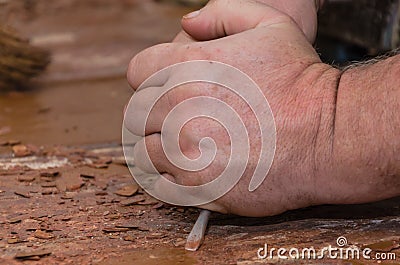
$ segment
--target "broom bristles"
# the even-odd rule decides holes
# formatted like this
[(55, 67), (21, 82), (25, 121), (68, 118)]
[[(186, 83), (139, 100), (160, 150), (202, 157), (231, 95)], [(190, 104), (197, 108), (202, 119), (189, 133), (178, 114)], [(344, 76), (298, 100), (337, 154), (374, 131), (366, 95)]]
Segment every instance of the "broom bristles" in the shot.
[(45, 70), (50, 61), (50, 53), (43, 49), (30, 45), (29, 40), (20, 37), (11, 29), (0, 26), (0, 89), (10, 89), (18, 87), (25, 86), (30, 79), (38, 75)]

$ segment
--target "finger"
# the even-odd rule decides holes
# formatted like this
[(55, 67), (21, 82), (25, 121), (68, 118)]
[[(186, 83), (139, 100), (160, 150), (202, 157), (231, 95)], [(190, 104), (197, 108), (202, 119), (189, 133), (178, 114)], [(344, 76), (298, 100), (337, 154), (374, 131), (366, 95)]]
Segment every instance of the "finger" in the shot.
[(155, 174), (160, 173), (172, 173), (170, 170), (172, 165), (169, 162), (163, 150), (161, 140), (161, 134), (153, 134), (148, 136), (147, 136), (135, 144), (134, 151), (134, 155), (135, 166), (147, 173)]
[[(166, 43), (164, 44), (160, 44), (149, 48), (141, 52), (134, 57), (131, 61), (128, 67), (127, 73), (127, 77), (128, 81), (132, 88), (136, 90), (145, 80), (155, 73), (164, 68), (173, 64), (181, 62), (180, 53), (176, 51), (181, 45), (177, 43)], [(161, 86), (163, 79), (157, 84), (150, 84), (153, 86)], [(170, 56), (173, 54), (175, 56)]]
[[(155, 182), (154, 187), (154, 191), (155, 195), (159, 198), (163, 198), (166, 202), (170, 203), (173, 202), (177, 203), (187, 201), (187, 197), (192, 197), (194, 202), (196, 200), (196, 195), (199, 196), (199, 194), (193, 194), (187, 191), (188, 190), (184, 190), (179, 186), (175, 185), (171, 185), (170, 181), (171, 182), (176, 184), (183, 185), (180, 183), (178, 183), (176, 178), (170, 174), (165, 173), (161, 175), (165, 178), (160, 178)], [(222, 205), (218, 201), (214, 201), (209, 203), (197, 206), (199, 208), (222, 213), (228, 213), (228, 210)]]
[(264, 26), (291, 21), (290, 17), (275, 9), (264, 4), (254, 1), (235, 1), (222, 0), (218, 1), (212, 1), (207, 6), (200, 10), (189, 14), (183, 17), (182, 22), (182, 26), (185, 31), (194, 38), (198, 40), (209, 40), (223, 37), (235, 34), (260, 26)]
[(168, 173), (164, 173), (165, 174), (162, 174), (163, 178), (160, 178), (155, 182), (154, 187), (154, 191), (155, 195), (159, 198), (162, 198), (167, 200), (166, 202), (168, 203), (182, 201), (183, 198), (180, 196), (184, 196), (180, 190), (179, 186), (175, 185), (171, 185), (170, 181), (171, 182), (177, 184), (176, 178), (172, 175)]
[[(168, 174), (174, 179), (168, 178), (168, 180), (181, 185), (186, 185), (189, 177), (193, 177), (189, 172), (181, 169), (172, 164), (168, 158), (165, 154), (163, 147), (161, 138), (161, 134), (153, 134), (145, 137), (136, 143), (134, 147), (133, 158), (135, 162), (135, 166), (141, 170), (146, 173), (155, 174)], [(173, 176), (177, 175), (184, 176), (178, 179)], [(173, 158), (176, 156), (169, 153), (169, 156)], [(189, 182), (192, 182), (189, 178)]]
[(145, 136), (161, 132), (162, 124), (172, 107), (172, 103), (167, 92), (163, 95), (163, 87), (150, 87), (136, 92), (132, 97), (126, 108), (124, 120), (124, 126), (133, 134), (137, 136)]
[[(189, 99), (215, 92), (214, 87), (198, 83), (194, 84), (191, 83), (169, 88), (168, 85), (161, 87), (148, 87), (135, 92), (125, 110), (124, 123), (125, 128), (131, 133), (136, 136), (145, 136), (162, 132), (164, 123), (169, 115), (176, 117), (179, 115), (179, 111), (172, 112), (177, 105)], [(196, 106), (188, 104), (186, 106), (180, 107), (180, 112), (189, 112)]]
[[(133, 159), (135, 162), (135, 166), (142, 170), (144, 173), (157, 174), (168, 173), (174, 176), (182, 176), (178, 179), (180, 184), (187, 185), (201, 185), (201, 178), (197, 178), (193, 171), (173, 165), (171, 161), (178, 161), (184, 156), (187, 160), (194, 155), (191, 153), (199, 150), (193, 148), (198, 145), (194, 145), (191, 140), (185, 140), (189, 143), (183, 143), (183, 145), (181, 140), (177, 150), (166, 147), (167, 150), (164, 149), (161, 134), (156, 133), (151, 135), (150, 135), (143, 138), (135, 144), (133, 152)], [(190, 147), (181, 147), (185, 145), (190, 146)], [(184, 148), (189, 151), (182, 150)], [(163, 137), (169, 137), (168, 135)], [(168, 151), (168, 157), (166, 154)], [(189, 150), (190, 148), (194, 150)]]
[[(174, 46), (170, 44), (162, 44), (148, 49), (140, 53), (132, 59), (128, 68), (127, 77), (128, 75), (128, 81), (133, 88), (137, 89), (143, 81), (151, 75), (150, 73), (154, 73), (163, 68), (157, 67), (153, 67), (158, 63), (154, 63), (165, 58), (169, 58), (170, 54), (173, 50)], [(172, 43), (191, 43), (197, 41), (183, 30), (176, 35)], [(149, 56), (154, 54), (155, 52), (157, 57), (155, 62), (150, 60)], [(142, 73), (143, 69), (148, 69), (148, 73)], [(162, 86), (162, 81), (158, 84), (153, 84), (153, 86), (158, 85)], [(149, 60), (146, 60), (147, 57)], [(155, 56), (151, 56), (152, 58)]]

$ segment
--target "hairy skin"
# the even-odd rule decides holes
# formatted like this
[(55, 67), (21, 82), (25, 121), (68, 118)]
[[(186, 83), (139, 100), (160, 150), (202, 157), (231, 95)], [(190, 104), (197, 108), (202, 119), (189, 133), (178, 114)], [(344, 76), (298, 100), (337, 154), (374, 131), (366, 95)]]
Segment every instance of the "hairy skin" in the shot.
[(343, 190), (336, 196), (328, 195), (323, 199), (330, 203), (360, 203), (389, 198), (400, 195), (400, 87), (400, 56), (398, 55), (373, 63), (347, 69), (343, 74), (338, 89), (335, 117), (333, 127), (333, 142), (332, 151), (334, 161), (333, 165), (337, 172), (334, 180), (325, 184), (329, 190)]
[[(146, 140), (135, 145), (135, 163), (144, 170), (150, 171), (148, 163), (144, 158), (145, 146), (155, 167), (172, 181), (185, 185), (199, 185), (211, 181), (223, 170), (229, 155), (229, 140), (223, 128), (211, 120), (203, 119), (194, 120), (184, 126), (180, 140), (181, 148), (184, 154), (192, 158), (197, 157), (199, 140), (205, 136), (213, 137), (218, 147), (217, 157), (212, 165), (200, 172), (188, 172), (175, 168), (164, 155), (160, 140), (160, 133), (163, 120), (169, 111), (181, 101), (199, 95), (206, 95), (220, 98), (237, 110), (248, 128), (252, 154), (246, 172), (237, 186), (219, 200), (201, 207), (222, 212), (250, 216), (265, 216), (278, 214), (288, 210), (314, 205), (329, 203), (348, 203), (369, 202), (400, 195), (399, 160), (399, 108), (399, 58), (395, 57), (374, 65), (341, 71), (321, 62), (305, 34), (291, 17), (260, 2), (219, 0), (204, 8), (198, 17), (183, 19), (183, 27), (192, 38), (204, 40), (196, 43), (186, 35), (181, 34), (174, 43), (155, 46), (140, 53), (132, 60), (128, 72), (128, 79), (134, 90), (147, 78), (158, 70), (175, 63), (191, 60), (215, 60), (235, 66), (246, 73), (260, 86), (269, 102), (275, 117), (277, 132), (277, 148), (274, 162), (266, 180), (256, 191), (251, 193), (247, 191), (249, 181), (256, 164), (259, 145), (256, 121), (246, 105), (223, 88), (204, 84), (190, 84), (179, 87), (160, 100), (151, 114), (146, 133)], [(140, 129), (135, 127), (136, 112), (128, 108), (126, 115), (131, 118), (127, 128), (140, 135)], [(143, 101), (151, 97), (153, 90), (146, 87), (139, 96)], [(159, 186), (158, 192), (174, 194), (176, 192)], [(222, 9), (228, 1), (230, 5), (228, 10)], [(242, 18), (240, 24), (234, 23), (238, 17)], [(140, 110), (140, 100), (135, 107)]]

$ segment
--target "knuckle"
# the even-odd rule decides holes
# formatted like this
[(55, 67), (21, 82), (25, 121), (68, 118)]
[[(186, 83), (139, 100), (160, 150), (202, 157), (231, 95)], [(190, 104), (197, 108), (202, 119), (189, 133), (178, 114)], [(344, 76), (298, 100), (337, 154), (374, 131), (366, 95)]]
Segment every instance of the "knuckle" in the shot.
[(155, 167), (156, 165), (152, 163), (157, 160), (155, 156), (157, 153), (157, 146), (155, 137), (147, 137), (145, 138), (144, 138), (135, 145), (133, 153), (133, 158), (135, 162), (135, 166), (141, 170), (148, 173), (158, 173), (157, 169)]
[(181, 131), (180, 136), (180, 143), (181, 149), (183, 153), (190, 156), (193, 155), (193, 152), (196, 153), (198, 152), (198, 140), (196, 135), (199, 129), (195, 124), (195, 123), (197, 123), (192, 121), (184, 125)]
[(207, 47), (200, 43), (194, 43), (196, 44), (191, 43), (193, 44), (187, 44), (183, 45), (180, 49), (182, 50), (181, 55), (182, 53), (182, 61), (202, 60), (209, 60), (213, 57), (212, 56)]
[[(148, 76), (143, 75), (148, 72), (143, 71), (143, 69), (150, 70), (154, 70), (152, 68), (158, 64), (152, 60), (156, 59), (159, 56), (161, 56), (166, 53), (166, 50), (170, 52), (173, 44), (169, 43), (162, 43), (164, 44), (159, 44), (146, 49), (135, 55), (131, 60), (128, 66), (127, 74), (127, 78), (129, 83), (132, 87), (132, 88), (137, 89), (141, 84)], [(153, 63), (153, 67), (151, 67), (150, 63)]]
[(128, 67), (127, 74), (128, 83), (130, 84), (132, 88), (136, 89), (138, 86), (135, 81), (135, 79), (137, 76), (137, 70), (141, 60), (142, 54), (144, 52), (141, 52), (133, 57), (130, 62)]

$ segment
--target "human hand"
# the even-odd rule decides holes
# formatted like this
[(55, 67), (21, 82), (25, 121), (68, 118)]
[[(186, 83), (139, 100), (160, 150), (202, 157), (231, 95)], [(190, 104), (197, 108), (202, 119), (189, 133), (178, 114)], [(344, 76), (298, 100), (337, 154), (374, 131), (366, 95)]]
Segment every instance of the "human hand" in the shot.
[[(185, 124), (180, 135), (180, 148), (186, 156), (193, 159), (199, 156), (199, 143), (206, 135), (215, 141), (218, 151), (214, 161), (209, 167), (198, 172), (191, 172), (180, 169), (171, 164), (163, 151), (161, 140), (161, 128), (168, 113), (181, 102), (197, 96), (208, 96), (220, 99), (235, 109), (245, 123), (249, 136), (251, 154), (247, 169), (239, 183), (224, 196), (212, 203), (201, 207), (213, 210), (249, 216), (262, 216), (278, 214), (290, 209), (295, 209), (321, 203), (321, 195), (327, 193), (323, 185), (330, 177), (325, 167), (330, 161), (332, 120), (335, 106), (335, 93), (340, 71), (322, 63), (312, 46), (294, 21), (288, 16), (261, 3), (243, 6), (240, 2), (233, 1), (223, 15), (213, 21), (215, 25), (219, 25), (233, 35), (217, 40), (202, 42), (191, 42), (187, 38), (185, 42), (164, 44), (150, 48), (135, 56), (130, 65), (128, 72), (129, 83), (135, 90), (150, 76), (159, 70), (176, 63), (192, 60), (212, 60), (232, 65), (247, 74), (257, 83), (268, 100), (275, 117), (277, 132), (277, 142), (275, 159), (267, 178), (255, 192), (248, 192), (249, 182), (257, 162), (260, 146), (257, 140), (259, 136), (256, 119), (247, 105), (220, 86), (200, 83), (180, 85), (158, 101), (148, 119), (145, 141), (139, 142), (135, 147), (135, 164), (145, 171), (151, 171), (145, 156), (146, 150), (153, 164), (160, 173), (167, 173), (168, 179), (176, 183), (187, 186), (195, 186), (210, 182), (222, 172), (230, 154), (229, 138), (222, 126), (210, 119), (195, 119)], [(149, 86), (140, 91), (136, 101), (128, 107), (126, 113), (128, 130), (136, 134), (141, 135), (139, 123), (142, 102), (154, 97), (155, 89)], [(240, 23), (240, 28), (230, 20), (252, 14)], [(158, 192), (171, 193), (176, 191), (166, 190), (161, 185)]]

